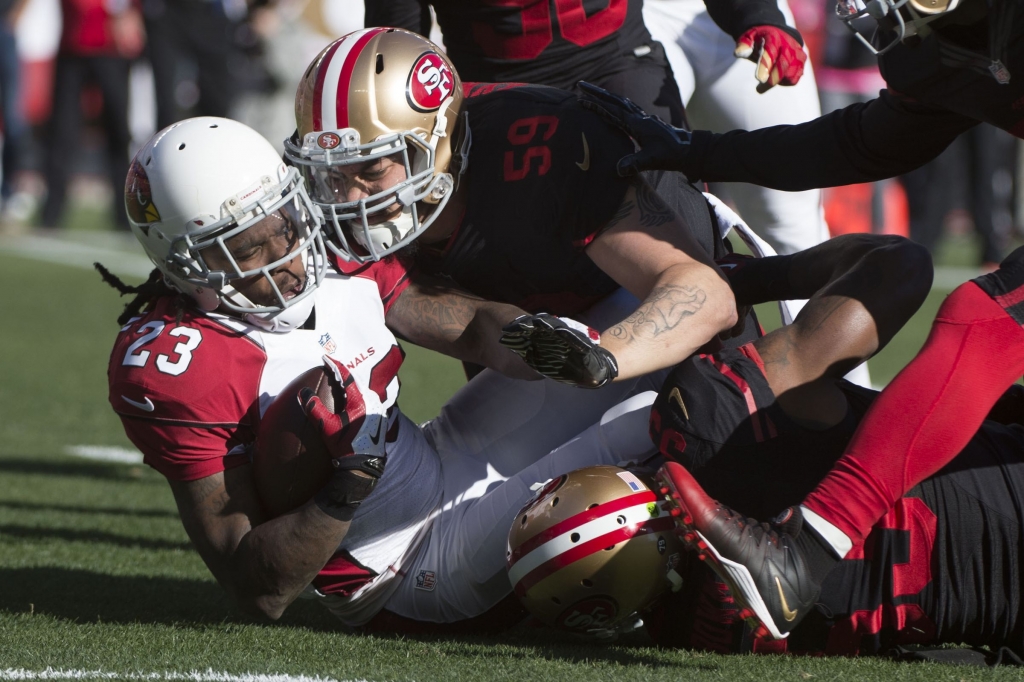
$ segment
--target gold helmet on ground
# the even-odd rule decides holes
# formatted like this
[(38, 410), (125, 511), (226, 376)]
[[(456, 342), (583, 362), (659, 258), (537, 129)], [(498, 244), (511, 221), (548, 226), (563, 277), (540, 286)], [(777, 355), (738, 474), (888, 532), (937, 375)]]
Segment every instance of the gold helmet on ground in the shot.
[[(452, 173), (453, 140), (463, 99), (462, 82), (441, 49), (421, 36), (400, 29), (379, 27), (355, 31), (329, 44), (309, 65), (299, 85), (295, 102), (297, 136), (285, 142), (285, 156), (303, 171), (314, 202), (322, 208), (328, 228), (335, 231), (336, 250), (344, 260), (375, 261), (412, 241), (430, 225), (453, 193), (456, 179)], [(405, 167), (405, 180), (376, 194), (349, 202), (339, 168), (391, 156)], [(403, 209), (398, 219), (375, 223), (373, 217), (392, 212), (397, 202)], [(352, 236), (359, 246), (353, 249)]]
[(634, 622), (637, 615), (670, 589), (678, 589), (682, 581), (675, 569), (682, 558), (683, 545), (674, 532), (675, 524), (668, 507), (647, 475), (611, 466), (594, 466), (575, 471), (548, 482), (518, 514), (509, 533), (507, 563), (510, 580), (523, 605), (539, 620), (564, 630), (599, 635), (613, 632)]

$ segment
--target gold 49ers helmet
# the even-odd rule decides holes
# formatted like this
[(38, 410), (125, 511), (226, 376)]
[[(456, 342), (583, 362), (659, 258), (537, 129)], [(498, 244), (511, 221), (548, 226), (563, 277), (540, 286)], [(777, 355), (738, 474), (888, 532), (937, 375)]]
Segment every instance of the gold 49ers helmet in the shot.
[(596, 466), (580, 469), (548, 482), (517, 515), (509, 534), (507, 561), (510, 582), (523, 605), (536, 617), (549, 625), (582, 634), (609, 634), (634, 622), (637, 615), (668, 590), (678, 589), (683, 582), (676, 571), (685, 548), (674, 532), (675, 524), (668, 507), (647, 475), (612, 466)]
[[(459, 77), (440, 48), (421, 36), (396, 28), (369, 28), (348, 34), (330, 44), (311, 63), (300, 82), (295, 103), (297, 129), (295, 137), (285, 141), (285, 157), (302, 170), (314, 202), (321, 207), (329, 230), (333, 228), (337, 244), (331, 245), (342, 259), (360, 261), (377, 260), (409, 243), (429, 227), (454, 192), (456, 181), (452, 171), (453, 140), (464, 95)], [(348, 201), (340, 168), (391, 156), (405, 167), (405, 180), (383, 191), (356, 201)], [(403, 209), (398, 218), (382, 222), (374, 216), (393, 212), (396, 202)], [(353, 248), (352, 237), (361, 248)]]

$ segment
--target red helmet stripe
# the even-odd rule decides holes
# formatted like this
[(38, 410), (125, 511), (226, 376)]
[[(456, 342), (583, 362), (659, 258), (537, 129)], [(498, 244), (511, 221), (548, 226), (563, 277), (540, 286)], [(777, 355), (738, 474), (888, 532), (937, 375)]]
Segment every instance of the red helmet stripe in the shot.
[(516, 594), (522, 596), (531, 588), (542, 580), (566, 566), (608, 547), (633, 538), (653, 533), (673, 530), (675, 523), (674, 518), (668, 515), (649, 521), (641, 525), (625, 526), (580, 544), (567, 551), (561, 553), (526, 574), (514, 587)]
[(315, 131), (323, 130), (322, 103), (324, 86), (329, 65), (334, 55), (344, 40), (336, 40), (329, 48), (318, 68), (314, 87), (313, 102), (313, 117), (312, 124)]
[(372, 38), (388, 29), (383, 26), (366, 30), (348, 52), (345, 57), (345, 61), (338, 82), (338, 86), (336, 94), (336, 112), (337, 128), (349, 128), (348, 99), (352, 74), (363, 49)]
[(648, 502), (657, 502), (657, 497), (652, 491), (647, 490), (610, 501), (579, 513), (554, 525), (530, 538), (514, 550), (513, 554), (509, 561), (511, 566), (519, 557), (525, 556), (541, 545), (582, 525), (600, 517), (631, 507)]

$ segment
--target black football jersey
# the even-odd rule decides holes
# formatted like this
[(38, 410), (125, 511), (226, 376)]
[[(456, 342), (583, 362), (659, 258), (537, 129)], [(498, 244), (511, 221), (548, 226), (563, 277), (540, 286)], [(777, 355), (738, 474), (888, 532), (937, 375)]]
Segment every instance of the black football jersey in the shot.
[(862, 547), (855, 548), (825, 579), (817, 607), (791, 636), (790, 649), (821, 651), (833, 654), (881, 653), (901, 644), (963, 643), (978, 646), (1009, 647), (1019, 654), (1024, 653), (1021, 612), (1022, 506), (1024, 499), (1024, 428), (987, 422), (952, 463), (905, 494), (873, 528)]
[[(630, 138), (580, 106), (574, 94), (553, 88), (504, 84), (468, 84), (465, 107), (472, 136), (468, 167), (460, 182), (467, 184), (468, 202), (459, 225), (445, 242), (418, 245), (417, 264), (425, 272), (450, 279), (459, 286), (486, 299), (511, 303), (530, 311), (567, 315), (577, 314), (618, 288), (618, 284), (592, 262), (584, 251), (619, 210), (631, 181), (617, 176), (616, 161), (634, 149)], [(713, 228), (707, 201), (677, 173), (645, 174), (660, 196), (681, 215), (687, 226), (710, 256), (720, 256), (724, 247)]]
[(529, 0), (518, 2), (482, 2), (478, 0), (431, 0), (444, 35), (446, 50), (464, 81), (520, 81), (569, 88), (579, 79), (593, 80), (604, 76), (623, 54), (649, 43), (651, 39), (642, 19), (642, 0), (577, 0), (572, 2), (543, 0)]
[(465, 107), (472, 138), (468, 167), (460, 182), (468, 184), (468, 203), (459, 225), (441, 249), (419, 246), (418, 265), (426, 271), (447, 277), (467, 290), (488, 299), (512, 303), (527, 310), (566, 314), (576, 314), (618, 287), (583, 252), (621, 205), (630, 183), (615, 173), (616, 160), (633, 148), (629, 139), (577, 105), (575, 96), (549, 87), (470, 86)]
[(1001, 305), (1009, 316), (1018, 323), (1024, 325), (1024, 247), (1019, 247), (1004, 259), (997, 270), (972, 280), (976, 284), (995, 301)]
[[(1022, 543), (1020, 534), (1024, 502), (1024, 427), (987, 422), (952, 463), (905, 495), (874, 527), (863, 546), (852, 551), (827, 577), (816, 608), (787, 639), (788, 650), (848, 655), (881, 652), (899, 644), (953, 642), (1024, 649), (1020, 612)], [(710, 355), (693, 356), (673, 371), (653, 406), (651, 432), (663, 453), (685, 465), (711, 496), (748, 515), (764, 520), (803, 500), (837, 461), (876, 393), (840, 380), (850, 408), (844, 421), (829, 429), (815, 432), (791, 421), (777, 404), (756, 349), (749, 345)], [(674, 607), (692, 617), (676, 627), (670, 615), (662, 614), (658, 639), (666, 644), (724, 651), (742, 651), (747, 642), (733, 602), (720, 594), (722, 586), (703, 566), (690, 567), (693, 592), (673, 598)]]
[[(446, 50), (464, 81), (515, 81), (569, 87), (579, 79), (600, 82), (622, 64), (620, 57), (627, 54), (645, 56), (644, 47), (655, 48), (642, 19), (642, 0), (443, 0), (376, 0), (366, 4), (365, 26), (397, 26), (426, 35), (430, 34), (431, 23), (427, 5), (433, 6), (443, 33)], [(707, 0), (707, 10), (718, 26), (736, 39), (749, 28), (760, 25), (778, 26), (800, 38), (798, 33), (786, 24), (785, 18), (774, 2), (752, 0)]]

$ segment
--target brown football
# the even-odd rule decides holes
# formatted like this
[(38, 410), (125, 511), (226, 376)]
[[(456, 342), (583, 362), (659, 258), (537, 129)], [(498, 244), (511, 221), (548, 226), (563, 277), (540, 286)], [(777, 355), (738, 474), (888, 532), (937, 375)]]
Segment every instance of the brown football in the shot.
[(273, 518), (302, 505), (310, 499), (325, 485), (332, 473), (329, 454), (319, 432), (307, 418), (297, 397), (301, 388), (308, 387), (315, 391), (327, 408), (333, 411), (335, 403), (334, 381), (329, 379), (323, 367), (318, 366), (304, 372), (283, 389), (264, 414), (258, 430), (253, 465), (255, 484), (265, 510)]

